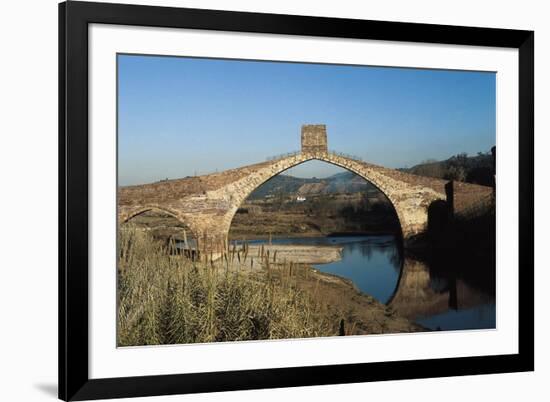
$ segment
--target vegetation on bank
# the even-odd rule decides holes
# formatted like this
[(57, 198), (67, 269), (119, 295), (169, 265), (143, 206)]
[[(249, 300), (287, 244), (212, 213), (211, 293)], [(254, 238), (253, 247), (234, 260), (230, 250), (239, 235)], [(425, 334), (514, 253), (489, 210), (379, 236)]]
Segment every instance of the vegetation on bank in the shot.
[(174, 245), (166, 245), (153, 239), (148, 233), (127, 225), (119, 231), (118, 296), (118, 346), (125, 346), (269, 339), (299, 338), (338, 335), (338, 322), (327, 313), (327, 307), (316, 292), (307, 292), (297, 287), (297, 278), (308, 274), (297, 265), (284, 265), (276, 270), (268, 266), (266, 272), (252, 272), (249, 264), (247, 273), (242, 260), (247, 258), (234, 250), (230, 250), (218, 261), (194, 261), (182, 255), (174, 255)]
[(173, 243), (155, 240), (150, 231), (128, 224), (120, 228), (119, 237), (117, 345), (130, 346), (296, 338), (389, 333), (421, 331), (425, 329), (398, 315), (393, 309), (358, 291), (349, 280), (321, 272), (305, 264), (287, 263), (275, 253), (261, 247), (258, 252), (249, 246), (227, 248), (222, 257), (213, 261), (210, 255), (206, 261), (195, 261), (178, 252)]

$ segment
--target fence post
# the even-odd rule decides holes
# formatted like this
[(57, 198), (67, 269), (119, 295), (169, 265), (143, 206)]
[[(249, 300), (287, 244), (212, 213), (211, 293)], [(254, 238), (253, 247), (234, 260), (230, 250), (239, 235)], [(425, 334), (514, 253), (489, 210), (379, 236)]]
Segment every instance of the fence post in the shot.
[(445, 184), (446, 199), (449, 213), (449, 217), (451, 220), (454, 216), (454, 207), (455, 209), (454, 202), (454, 183), (452, 180)]

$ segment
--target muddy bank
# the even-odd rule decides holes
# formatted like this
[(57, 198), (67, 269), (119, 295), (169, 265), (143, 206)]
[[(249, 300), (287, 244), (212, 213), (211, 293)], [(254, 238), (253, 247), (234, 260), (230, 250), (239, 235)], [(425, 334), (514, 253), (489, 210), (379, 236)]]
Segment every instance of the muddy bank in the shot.
[(344, 335), (356, 335), (377, 334), (419, 332), (425, 331), (427, 329), (398, 314), (394, 309), (381, 303), (371, 296), (360, 292), (350, 280), (319, 271), (310, 266), (303, 267), (309, 272), (303, 277), (299, 277), (296, 284), (315, 298), (321, 298), (326, 305), (327, 313), (338, 326), (343, 319)]
[[(398, 314), (393, 308), (379, 302), (373, 297), (358, 290), (352, 281), (332, 274), (322, 272), (306, 263), (299, 263), (294, 260), (292, 265), (288, 262), (283, 264), (278, 252), (282, 255), (287, 248), (289, 254), (298, 246), (290, 245), (278, 245), (271, 250), (278, 249), (276, 259), (279, 263), (273, 263), (273, 255), (270, 251), (270, 263), (266, 263), (267, 252), (264, 248), (264, 255), (263, 259), (251, 252), (249, 257), (240, 264), (240, 273), (247, 273), (261, 281), (267, 276), (285, 281), (292, 280), (296, 287), (309, 294), (312, 299), (322, 301), (328, 318), (333, 323), (336, 334), (340, 331), (342, 319), (344, 335), (357, 335), (395, 333), (418, 332), (427, 330), (423, 327)], [(340, 253), (340, 247), (326, 247), (308, 246), (311, 250), (302, 250), (302, 261), (315, 258), (322, 253), (325, 258), (333, 258)]]
[(319, 287), (318, 291), (322, 292), (323, 298), (330, 305), (329, 309), (332, 310), (344, 320), (345, 335), (352, 335), (381, 334), (407, 332), (419, 332), (427, 330), (419, 325), (401, 316), (393, 309), (381, 303), (374, 298), (361, 292), (355, 287), (351, 281), (332, 275), (316, 271), (315, 276), (319, 278)]
[(328, 306), (329, 312), (335, 317), (340, 317), (344, 322), (345, 335), (357, 335), (414, 332), (427, 331), (423, 327), (401, 316), (393, 309), (379, 302), (372, 297), (359, 291), (352, 282), (346, 279), (309, 268), (314, 271), (312, 276), (313, 280), (301, 285), (312, 292), (319, 292)]

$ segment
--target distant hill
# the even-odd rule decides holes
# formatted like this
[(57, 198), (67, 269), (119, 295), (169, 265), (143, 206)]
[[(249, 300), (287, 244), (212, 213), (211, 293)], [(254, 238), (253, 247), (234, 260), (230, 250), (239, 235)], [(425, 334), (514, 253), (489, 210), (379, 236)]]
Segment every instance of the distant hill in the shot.
[(427, 161), (409, 168), (403, 169), (399, 169), (405, 172), (423, 176), (438, 178), (449, 180), (455, 180), (488, 186), (492, 185), (494, 178), (493, 158), (491, 153), (479, 153), (475, 156), (468, 156), (465, 154), (458, 154), (444, 161)]
[(329, 177), (320, 179), (316, 178), (298, 178), (293, 176), (281, 174), (274, 177), (252, 192), (248, 199), (260, 199), (269, 196), (274, 196), (281, 193), (293, 195), (327, 194), (344, 193), (351, 193), (368, 191), (376, 188), (359, 176), (351, 172), (342, 172)]

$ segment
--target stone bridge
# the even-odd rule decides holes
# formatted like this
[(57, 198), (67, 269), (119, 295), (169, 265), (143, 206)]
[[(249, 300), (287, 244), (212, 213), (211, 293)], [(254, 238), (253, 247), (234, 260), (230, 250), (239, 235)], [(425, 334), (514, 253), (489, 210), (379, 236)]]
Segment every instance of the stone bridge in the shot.
[[(172, 215), (185, 224), (197, 239), (200, 248), (211, 249), (220, 243), (225, 244), (232, 220), (238, 208), (252, 191), (270, 179), (286, 170), (311, 160), (319, 160), (341, 167), (358, 175), (371, 183), (384, 193), (395, 209), (405, 242), (427, 229), (429, 206), (437, 200), (450, 201), (446, 192), (447, 181), (414, 175), (372, 164), (329, 151), (327, 145), (326, 130), (324, 125), (307, 125), (302, 127), (302, 147), (301, 151), (272, 160), (208, 175), (169, 180), (143, 185), (121, 187), (118, 191), (118, 221), (122, 223), (135, 216), (150, 210), (158, 210)], [(455, 181), (451, 204), (456, 212), (467, 208), (491, 194), (492, 188)]]

